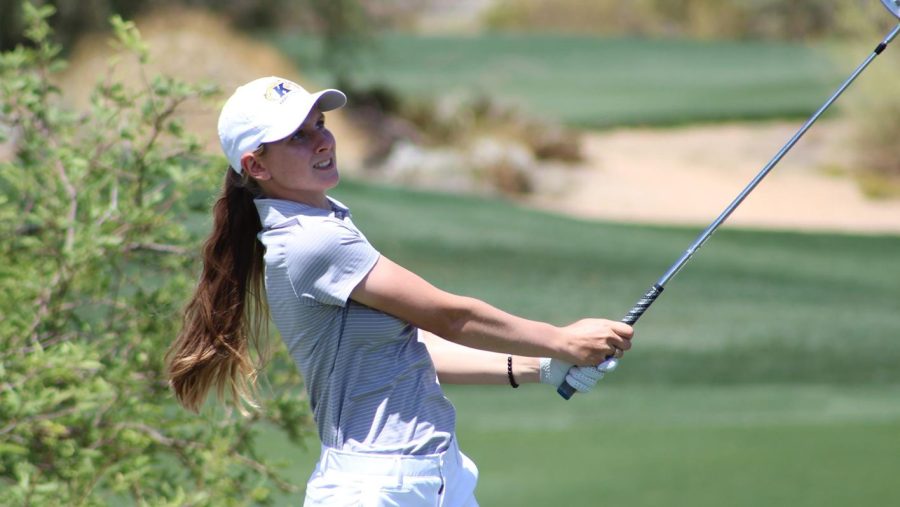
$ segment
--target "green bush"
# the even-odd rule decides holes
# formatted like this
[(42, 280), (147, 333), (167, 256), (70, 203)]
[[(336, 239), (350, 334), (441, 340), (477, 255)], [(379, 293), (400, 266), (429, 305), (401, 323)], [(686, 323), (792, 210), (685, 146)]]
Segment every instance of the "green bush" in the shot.
[[(309, 427), (308, 408), (298, 394), (296, 374), (271, 379), (280, 392), (267, 401), (265, 411), (246, 418), (210, 411), (199, 417), (175, 407), (164, 376), (163, 356), (180, 323), (180, 310), (197, 276), (198, 238), (186, 227), (197, 210), (206, 210), (211, 192), (225, 170), (221, 161), (203, 154), (199, 142), (181, 128), (176, 112), (183, 103), (212, 97), (214, 88), (188, 84), (164, 76), (143, 76), (144, 86), (133, 90), (108, 77), (94, 89), (90, 110), (81, 114), (61, 107), (61, 85), (53, 85), (54, 74), (64, 66), (47, 22), (54, 8), (24, 5), (29, 44), (0, 54), (0, 130), (13, 146), (12, 159), (0, 163), (0, 351), (0, 505), (106, 505), (110, 503), (145, 505), (242, 505), (266, 503), (273, 487), (292, 490), (254, 450), (258, 423), (271, 423), (284, 429), (293, 442), (300, 441)], [(113, 17), (112, 26), (123, 55), (146, 61), (146, 51), (133, 24)]]

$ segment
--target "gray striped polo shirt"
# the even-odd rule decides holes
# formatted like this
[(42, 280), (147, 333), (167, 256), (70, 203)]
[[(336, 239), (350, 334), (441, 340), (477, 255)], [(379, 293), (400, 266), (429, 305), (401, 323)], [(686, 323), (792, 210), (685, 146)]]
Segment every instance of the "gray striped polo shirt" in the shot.
[(263, 227), (258, 237), (265, 247), (265, 284), (271, 316), (304, 379), (321, 442), (325, 446), (357, 452), (422, 455), (442, 452), (447, 449), (455, 427), (455, 410), (439, 386), (433, 363), (424, 344), (418, 341), (418, 329), (399, 319), (349, 299), (350, 293), (373, 267), (380, 255), (351, 221), (348, 208), (331, 198), (332, 210), (326, 210), (290, 201), (258, 198), (255, 202)]

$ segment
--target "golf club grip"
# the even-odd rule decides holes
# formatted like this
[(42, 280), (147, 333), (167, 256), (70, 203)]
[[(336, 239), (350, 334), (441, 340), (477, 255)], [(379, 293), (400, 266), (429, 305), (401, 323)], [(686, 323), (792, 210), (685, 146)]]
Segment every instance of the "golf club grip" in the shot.
[(646, 293), (639, 299), (628, 313), (622, 320), (622, 322), (633, 326), (663, 291), (665, 288), (657, 283), (650, 287)]
[[(645, 294), (643, 295), (622, 320), (622, 322), (631, 325), (635, 324), (643, 314), (664, 290), (664, 287), (657, 283), (651, 286)], [(558, 387), (557, 391), (560, 396), (568, 401), (575, 393), (577, 390), (564, 380), (562, 384)]]

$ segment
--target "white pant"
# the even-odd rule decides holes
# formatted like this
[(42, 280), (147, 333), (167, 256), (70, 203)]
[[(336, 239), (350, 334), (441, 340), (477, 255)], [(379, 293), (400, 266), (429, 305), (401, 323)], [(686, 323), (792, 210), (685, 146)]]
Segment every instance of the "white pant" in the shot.
[(320, 459), (307, 485), (304, 507), (326, 506), (369, 507), (478, 507), (474, 494), (478, 473), (476, 466), (470, 459), (460, 452), (454, 438), (449, 449), (441, 454), (418, 456), (382, 455), (354, 453), (323, 447)]

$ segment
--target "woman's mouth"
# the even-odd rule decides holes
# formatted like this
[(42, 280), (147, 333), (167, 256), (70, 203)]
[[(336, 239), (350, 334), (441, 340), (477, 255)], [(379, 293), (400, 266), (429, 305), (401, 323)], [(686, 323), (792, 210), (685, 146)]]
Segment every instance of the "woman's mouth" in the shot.
[(313, 168), (322, 170), (331, 168), (333, 165), (333, 158), (330, 158), (323, 161), (317, 163), (312, 166), (315, 167)]

